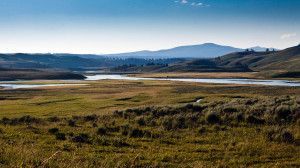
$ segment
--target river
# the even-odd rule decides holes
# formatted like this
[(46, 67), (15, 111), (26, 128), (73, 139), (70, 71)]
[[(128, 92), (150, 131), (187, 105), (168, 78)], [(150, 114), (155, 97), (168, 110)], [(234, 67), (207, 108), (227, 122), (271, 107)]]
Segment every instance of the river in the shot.
[[(209, 83), (230, 84), (239, 84), (258, 85), (279, 86), (300, 86), (300, 83), (295, 83), (300, 81), (299, 80), (295, 81), (296, 80), (271, 80), (249, 79), (203, 79), (181, 78), (147, 78), (133, 77), (129, 77), (125, 75), (115, 75), (97, 74), (99, 75), (87, 76), (86, 77), (85, 81), (98, 80), (112, 79), (113, 80), (166, 80), (173, 81), (194, 82)], [(18, 84), (18, 82), (24, 82), (22, 81), (2, 81), (1, 83), (0, 81), (0, 86), (4, 88), (5, 89), (11, 89), (30, 88), (41, 87), (58, 86), (62, 86), (83, 85), (88, 85), (86, 84)], [(73, 80), (69, 80), (70, 81), (75, 81)], [(68, 80), (64, 80), (64, 81), (68, 81)]]

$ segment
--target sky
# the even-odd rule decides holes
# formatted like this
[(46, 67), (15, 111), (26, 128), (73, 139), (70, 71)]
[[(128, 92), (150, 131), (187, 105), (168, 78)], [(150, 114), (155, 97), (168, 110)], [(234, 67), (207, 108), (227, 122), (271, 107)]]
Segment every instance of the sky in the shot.
[(0, 0), (0, 53), (67, 53), (90, 54), (104, 54), (128, 52), (144, 50), (155, 50), (172, 48), (177, 46), (192, 45), (207, 43), (213, 43), (241, 48), (247, 48), (258, 46), (282, 49), (300, 44), (300, 0)]

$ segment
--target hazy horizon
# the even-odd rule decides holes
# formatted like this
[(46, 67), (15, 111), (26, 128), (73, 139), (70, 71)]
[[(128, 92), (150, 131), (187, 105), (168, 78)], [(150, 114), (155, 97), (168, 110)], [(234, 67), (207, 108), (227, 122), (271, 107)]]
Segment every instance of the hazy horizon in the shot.
[(230, 0), (163, 0), (121, 0), (92, 0), (88, 1), (78, 0), (46, 0), (42, 1), (36, 0), (1, 0), (0, 5), (0, 20), (2, 24), (0, 28), (0, 53), (59, 53), (94, 54), (109, 54), (147, 50), (154, 51), (188, 45), (196, 45), (206, 43), (212, 43), (239, 48), (248, 48), (257, 46), (282, 49), (300, 44), (300, 23), (299, 19), (300, 15), (300, 1), (294, 0), (266, 0), (262, 1), (246, 0), (242, 1)]

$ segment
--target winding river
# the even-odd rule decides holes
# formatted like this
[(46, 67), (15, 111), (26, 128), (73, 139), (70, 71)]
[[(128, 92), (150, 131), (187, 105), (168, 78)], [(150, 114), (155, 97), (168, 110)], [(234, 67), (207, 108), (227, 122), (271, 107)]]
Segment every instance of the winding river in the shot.
[[(300, 81), (299, 80), (295, 81), (296, 80), (270, 80), (248, 79), (202, 79), (180, 78), (147, 78), (133, 77), (129, 77), (125, 75), (114, 75), (98, 74), (96, 75), (90, 76), (86, 76), (86, 81), (97, 80), (103, 80), (107, 79), (118, 80), (166, 80), (173, 81), (194, 82), (209, 83), (230, 84), (241, 84), (258, 85), (279, 86), (292, 86), (296, 87), (300, 86), (300, 83), (295, 83)], [(2, 81), (1, 83), (0, 81), (0, 86), (4, 88), (5, 89), (11, 89), (30, 88), (41, 87), (58, 86), (62, 86), (83, 85), (89, 85), (87, 84), (18, 84), (18, 82), (23, 82), (21, 81)], [(73, 80), (69, 80), (70, 81), (75, 81)], [(68, 81), (68, 80), (64, 80), (64, 81)]]
[(109, 75), (101, 74), (99, 75), (89, 76), (85, 76), (88, 77), (84, 80), (102, 80), (106, 79), (129, 80), (166, 80), (175, 81), (192, 82), (211, 83), (230, 84), (241, 84), (260, 85), (279, 86), (300, 86), (300, 83), (295, 83), (300, 81), (298, 80), (270, 80), (250, 79), (202, 79), (182, 78), (146, 78), (134, 77), (130, 77), (123, 75)]

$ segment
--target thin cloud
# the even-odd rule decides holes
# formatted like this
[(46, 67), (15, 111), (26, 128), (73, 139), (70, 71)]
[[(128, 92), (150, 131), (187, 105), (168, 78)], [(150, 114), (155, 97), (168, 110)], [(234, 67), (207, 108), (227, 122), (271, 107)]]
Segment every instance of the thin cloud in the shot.
[(298, 34), (294, 33), (291, 33), (293, 34), (284, 34), (279, 38), (283, 39), (287, 39), (293, 37), (294, 37)]
[[(205, 5), (204, 3), (198, 2), (200, 3), (195, 2), (191, 2), (190, 5), (193, 6), (202, 6), (209, 7), (212, 5)], [(174, 1), (175, 3), (188, 4), (189, 3), (188, 0), (178, 0)]]
[(179, 0), (173, 2), (178, 3), (187, 4), (189, 2), (186, 0), (177, 1)]
[(189, 2), (186, 0), (182, 0), (181, 4), (182, 3), (185, 4)]

